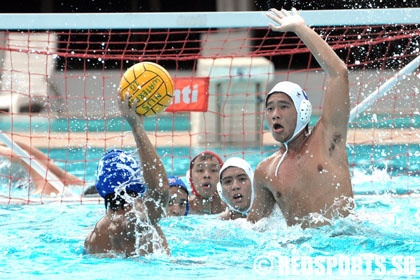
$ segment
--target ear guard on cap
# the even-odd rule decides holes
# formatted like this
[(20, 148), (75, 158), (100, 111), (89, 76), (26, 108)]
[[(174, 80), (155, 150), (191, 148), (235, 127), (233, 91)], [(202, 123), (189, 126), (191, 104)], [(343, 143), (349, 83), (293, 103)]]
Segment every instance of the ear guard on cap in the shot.
[(293, 134), (291, 138), (284, 142), (286, 144), (291, 141), (307, 126), (310, 121), (311, 116), (312, 112), (312, 106), (306, 93), (299, 85), (292, 82), (287, 81), (283, 81), (276, 84), (270, 91), (266, 96), (265, 102), (267, 107), (268, 98), (274, 93), (283, 93), (289, 96), (292, 100), (297, 112), (297, 121), (295, 129)]
[(301, 103), (300, 107), (299, 118), (302, 123), (309, 123), (312, 113), (312, 106), (309, 100), (302, 100)]

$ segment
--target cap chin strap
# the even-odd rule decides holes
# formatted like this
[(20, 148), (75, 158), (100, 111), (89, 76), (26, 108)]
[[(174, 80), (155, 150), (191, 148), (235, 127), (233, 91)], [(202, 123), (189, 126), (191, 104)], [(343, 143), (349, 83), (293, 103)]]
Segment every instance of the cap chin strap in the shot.
[[(292, 138), (287, 141), (283, 143), (282, 143), (285, 148), (285, 152), (283, 154), (276, 167), (275, 174), (276, 178), (278, 174), (278, 170), (282, 162), (283, 162), (288, 151), (288, 143), (295, 137), (293, 136)], [(305, 133), (305, 136), (309, 136), (311, 133), (311, 131), (307, 132), (309, 133)]]
[(285, 151), (279, 161), (276, 167), (275, 174), (276, 178), (278, 174), (278, 170), (282, 162), (283, 162), (288, 151), (288, 145), (287, 143), (288, 141), (284, 143), (282, 143), (285, 148)]
[(284, 160), (287, 154), (288, 150), (288, 143), (293, 140), (296, 136), (304, 127), (299, 130), (300, 131), (295, 131), (294, 135), (288, 140), (284, 142), (282, 142), (282, 144), (285, 148), (285, 151), (279, 161), (276, 167), (275, 174), (276, 178), (278, 174), (278, 170), (281, 164)]

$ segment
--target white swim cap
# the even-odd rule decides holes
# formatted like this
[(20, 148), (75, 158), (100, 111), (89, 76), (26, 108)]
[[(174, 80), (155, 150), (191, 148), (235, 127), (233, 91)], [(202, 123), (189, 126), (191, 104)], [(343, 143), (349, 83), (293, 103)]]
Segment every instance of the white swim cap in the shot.
[(305, 91), (297, 84), (288, 81), (284, 81), (276, 84), (269, 92), (266, 96), (265, 101), (265, 106), (267, 106), (267, 102), (269, 97), (274, 93), (284, 93), (288, 95), (292, 100), (296, 109), (297, 113), (297, 122), (295, 130), (293, 135), (290, 139), (285, 142), (287, 143), (291, 141), (291, 140), (307, 126), (310, 120), (312, 112), (312, 106)]
[[(237, 157), (232, 157), (225, 161), (225, 162), (219, 172), (219, 181), (217, 185), (217, 190), (221, 199), (225, 202), (232, 211), (235, 211), (243, 214), (247, 214), (251, 208), (254, 200), (254, 193), (253, 184), (254, 172), (252, 168), (248, 162), (241, 158)], [(250, 205), (247, 210), (243, 211), (241, 211), (233, 207), (227, 200), (224, 196), (223, 193), (221, 182), (221, 176), (224, 171), (230, 167), (237, 167), (243, 169), (248, 176), (251, 182), (251, 194)]]

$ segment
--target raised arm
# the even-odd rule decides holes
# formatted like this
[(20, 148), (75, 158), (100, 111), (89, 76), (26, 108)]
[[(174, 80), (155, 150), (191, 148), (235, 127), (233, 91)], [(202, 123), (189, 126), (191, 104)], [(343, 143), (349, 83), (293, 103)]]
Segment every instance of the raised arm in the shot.
[(294, 8), (289, 12), (283, 9), (280, 11), (276, 9), (271, 9), (266, 15), (279, 25), (270, 24), (270, 28), (274, 31), (289, 32), (293, 32), (303, 41), (319, 64), (328, 76), (328, 80), (324, 105), (320, 122), (324, 124), (326, 129), (331, 129), (335, 132), (340, 132), (343, 136), (347, 135), (348, 122), (350, 110), (349, 91), (348, 70), (344, 62), (339, 58), (331, 47), (312, 29), (306, 25), (304, 20), (297, 12)]
[(156, 223), (163, 215), (169, 200), (169, 185), (165, 168), (153, 145), (144, 129), (143, 123), (144, 117), (136, 113), (134, 109), (136, 105), (134, 102), (130, 109), (128, 105), (129, 98), (125, 98), (125, 102), (120, 100), (120, 108), (122, 116), (128, 122), (132, 129), (132, 131), (137, 147), (142, 167), (144, 180), (147, 187), (147, 190), (144, 197), (148, 212), (149, 217), (152, 223)]

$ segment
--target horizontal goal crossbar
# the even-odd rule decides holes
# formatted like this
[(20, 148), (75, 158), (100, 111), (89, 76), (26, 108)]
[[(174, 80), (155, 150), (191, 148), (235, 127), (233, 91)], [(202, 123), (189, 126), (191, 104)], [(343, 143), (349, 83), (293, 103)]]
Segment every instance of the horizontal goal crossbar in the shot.
[[(266, 27), (270, 21), (261, 10), (256, 12), (206, 12), (162, 13), (51, 13), (27, 13), (23, 14), (17, 13), (1, 14), (2, 21), (1, 30), (44, 30), (67, 29), (138, 29), (161, 28), (232, 28), (255, 27)], [(415, 24), (420, 23), (420, 8), (394, 8), (390, 9), (365, 9), (300, 11), (308, 25), (315, 26), (336, 26), (359, 25), (404, 24)]]

